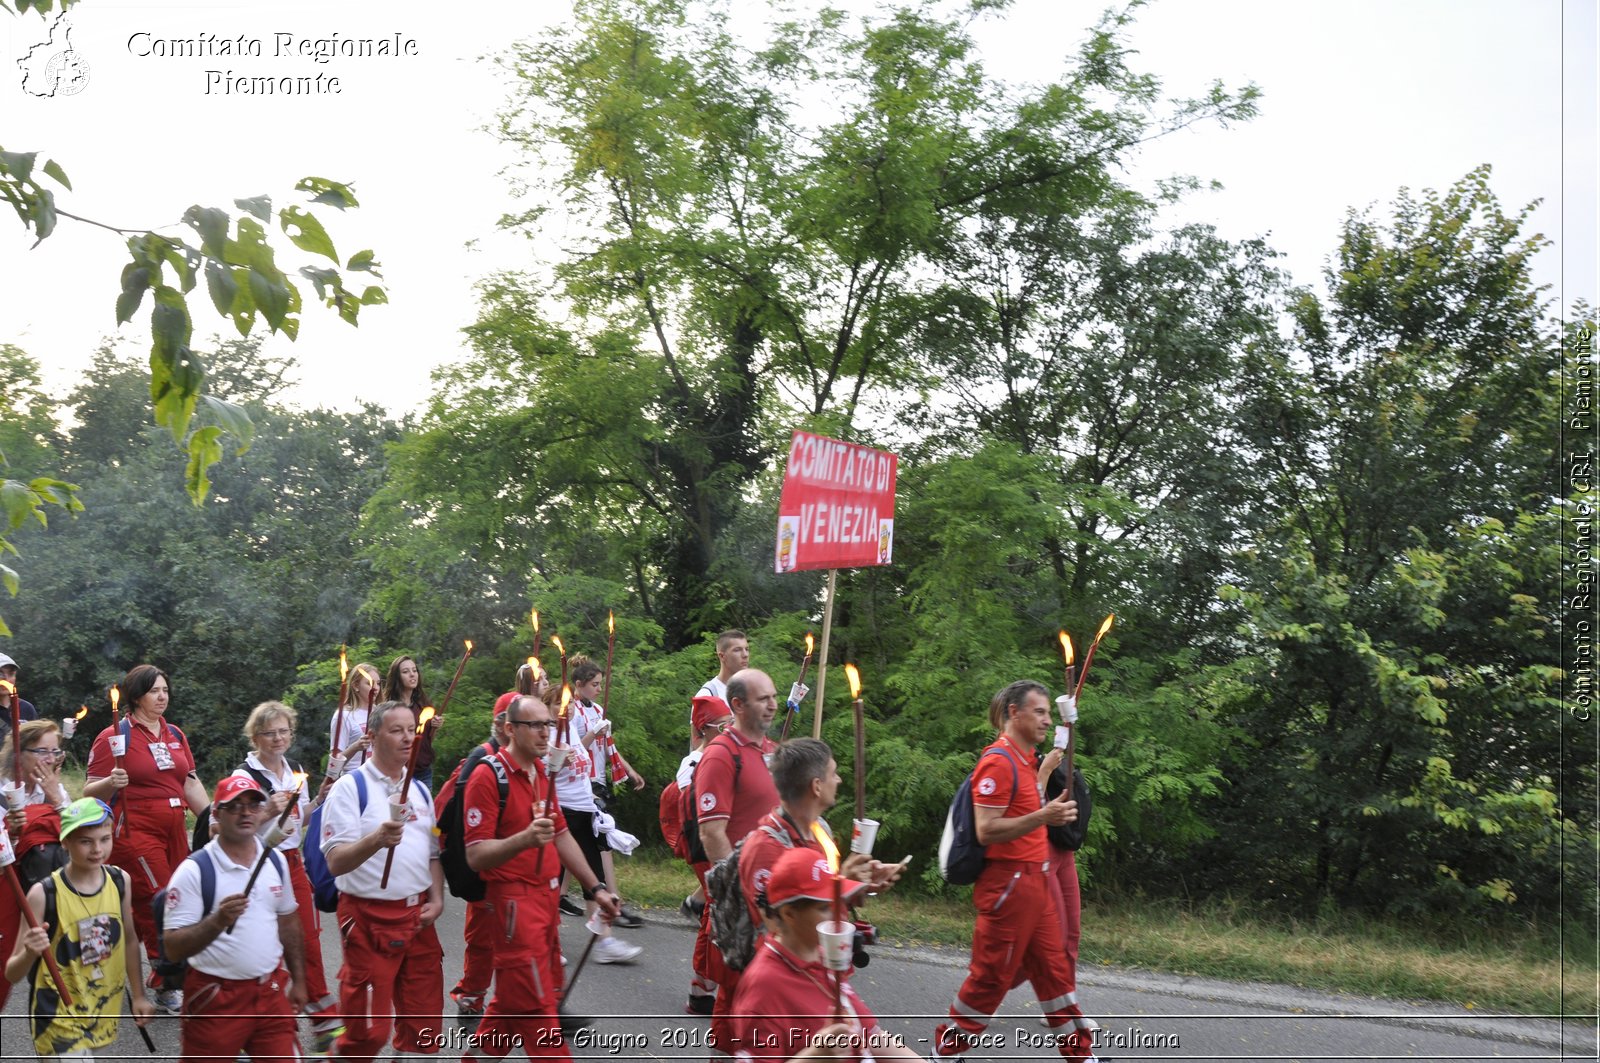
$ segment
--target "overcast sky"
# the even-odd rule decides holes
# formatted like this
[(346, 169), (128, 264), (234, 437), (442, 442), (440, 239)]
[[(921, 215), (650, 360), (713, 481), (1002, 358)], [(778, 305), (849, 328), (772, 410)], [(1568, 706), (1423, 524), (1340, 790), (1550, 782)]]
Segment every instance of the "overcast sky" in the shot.
[[(82, 0), (69, 15), (72, 47), (87, 65), (88, 81), (78, 94), (41, 99), (24, 92), (18, 61), (49, 36), (48, 22), (0, 15), (0, 147), (38, 151), (59, 161), (74, 182), (63, 208), (125, 228), (174, 225), (191, 203), (227, 206), (237, 197), (269, 193), (282, 203), (297, 179), (312, 173), (354, 183), (363, 206), (330, 226), (341, 255), (374, 247), (383, 263), (392, 304), (366, 310), (358, 331), (308, 307), (299, 343), (284, 346), (303, 363), (295, 402), (344, 408), (369, 399), (400, 413), (426, 400), (430, 370), (460, 354), (459, 329), (474, 317), (473, 283), (493, 270), (528, 262), (528, 241), (495, 233), (496, 218), (516, 206), (501, 171), (508, 157), (481, 129), (505, 95), (496, 73), (476, 58), (569, 16), (567, 4), (492, 0), (456, 7), (405, 0), (327, 0), (313, 4), (236, 0)], [(1224, 191), (1196, 193), (1172, 220), (1207, 220), (1233, 239), (1265, 234), (1297, 281), (1316, 281), (1347, 208), (1390, 201), (1400, 186), (1444, 188), (1481, 162), (1495, 167), (1493, 185), (1507, 208), (1542, 198), (1533, 226), (1556, 242), (1537, 270), (1562, 305), (1596, 297), (1596, 5), (1590, 0), (1296, 0), (1168, 0), (1146, 9), (1132, 35), (1137, 67), (1159, 74), (1172, 96), (1201, 92), (1212, 78), (1262, 87), (1261, 117), (1243, 125), (1186, 132), (1146, 149), (1126, 175), (1142, 188), (1175, 172), (1221, 181)], [(33, 251), (14, 222), (0, 227), (0, 341), (20, 345), (44, 364), (47, 387), (61, 394), (81, 376), (101, 338), (115, 333), (113, 305), (125, 251), (113, 233), (64, 220), (57, 234)], [(1026, 83), (1053, 78), (1104, 4), (1019, 0), (1005, 18), (980, 27), (978, 35), (989, 70)], [(273, 59), (278, 33), (301, 38), (402, 36), (416, 41), (416, 54), (393, 59)], [(207, 92), (209, 68), (249, 75), (319, 73), (340, 78), (340, 94), (269, 98)], [(205, 35), (262, 39), (263, 57), (174, 58), (147, 54), (149, 41)], [(228, 331), (203, 297), (193, 301), (197, 339)], [(146, 343), (144, 327), (125, 326), (129, 343)]]

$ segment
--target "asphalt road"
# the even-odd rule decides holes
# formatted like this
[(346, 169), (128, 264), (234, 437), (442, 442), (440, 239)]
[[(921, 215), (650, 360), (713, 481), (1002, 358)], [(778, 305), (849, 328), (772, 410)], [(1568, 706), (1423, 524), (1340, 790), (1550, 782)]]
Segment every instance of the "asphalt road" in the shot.
[[(1080, 972), (1079, 996), (1085, 1011), (1101, 1023), (1103, 1056), (1115, 1060), (1358, 1060), (1597, 1059), (1595, 1028), (1553, 1020), (1487, 1016), (1461, 1008), (1317, 994), (1286, 987), (1230, 983), (1091, 967)], [(708, 1020), (683, 1014), (693, 931), (678, 914), (650, 912), (645, 927), (616, 933), (646, 950), (634, 964), (606, 966), (591, 962), (584, 968), (573, 999), (598, 1022), (572, 1046), (576, 1060), (703, 1060)], [(880, 943), (869, 966), (857, 974), (857, 988), (885, 1025), (926, 1055), (932, 1032), (963, 976), (966, 956), (954, 950), (908, 950)], [(1038, 1009), (1025, 987), (1013, 992), (990, 1029), (993, 1045), (967, 1059), (1056, 1059), (1055, 1050), (1039, 1045)], [(6, 1059), (35, 1059), (26, 1032), (25, 993), (14, 990), (0, 1023), (0, 1053)], [(445, 943), (445, 988), (460, 972), (462, 907), (452, 900), (438, 928)], [(174, 1060), (178, 1054), (178, 1019), (162, 1016), (150, 1028), (159, 1055)], [(125, 1020), (115, 1057), (132, 1060), (152, 1058), (130, 1022)], [(564, 918), (563, 940), (574, 963), (587, 935), (577, 917)], [(452, 1041), (437, 1058), (459, 1059), (464, 1033), (447, 1015), (446, 1034)], [(339, 948), (330, 917), (322, 928), (325, 953), (337, 959)]]

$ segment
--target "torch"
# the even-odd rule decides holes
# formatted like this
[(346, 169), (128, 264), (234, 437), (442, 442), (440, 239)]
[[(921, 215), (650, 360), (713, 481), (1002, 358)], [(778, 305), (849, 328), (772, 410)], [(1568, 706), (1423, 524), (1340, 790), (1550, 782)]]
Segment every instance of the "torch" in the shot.
[(9, 681), (0, 679), (0, 688), (9, 693), (11, 724), (14, 748), (14, 761), (11, 777), (14, 785), (22, 786), (20, 762), (21, 755), (20, 716), (20, 699), (15, 685)]
[[(421, 737), (428, 723), (434, 716), (433, 706), (423, 708), (417, 720), (416, 735), (411, 748), (400, 794), (402, 807), (410, 798), (417, 756), (421, 746)], [(395, 846), (388, 849), (379, 889), (386, 889), (394, 858)]]
[(879, 822), (866, 816), (865, 806), (866, 794), (866, 776), (864, 702), (861, 697), (861, 684), (859, 671), (855, 664), (846, 662), (844, 669), (851, 691), (854, 720), (855, 767), (855, 815), (850, 851), (870, 856), (874, 845)]
[(532, 609), (530, 614), (534, 638), (533, 643), (533, 657), (538, 657), (541, 647), (541, 638), (539, 616), (537, 609)]
[[(243, 890), (243, 894), (248, 898), (256, 881), (271, 853), (287, 836), (285, 827), (290, 816), (296, 810), (304, 783), (307, 777), (305, 773), (294, 773), (295, 787), (282, 813), (264, 839), (262, 851)], [(233, 923), (226, 929), (230, 934), (233, 929)]]
[(570, 730), (568, 716), (570, 703), (573, 695), (571, 688), (563, 683), (560, 695), (560, 703), (558, 715), (558, 731), (559, 741), (564, 743), (570, 741)]
[[(829, 961), (828, 965), (835, 968), (831, 971), (833, 978), (833, 995), (834, 1011), (832, 1021), (838, 1023), (843, 1021), (842, 984), (843, 970), (835, 966), (836, 962), (831, 951), (829, 956), (824, 958)], [(836, 870), (832, 878), (833, 894), (832, 911), (835, 930), (841, 929), (846, 925), (841, 876)], [(858, 781), (858, 794), (861, 787)], [(856, 704), (860, 704), (858, 698)]]
[[(21, 910), (30, 928), (39, 928), (41, 924), (29, 905), (15, 866), (16, 858), (8, 837), (0, 831), (0, 862)], [(69, 1007), (73, 1007), (73, 1000), (60, 971), (52, 945), (40, 955), (46, 964), (57, 991), (63, 1003)]]
[(341, 645), (339, 660), (341, 683), (338, 698), (334, 734), (331, 744), (330, 756), (337, 756), (341, 749), (342, 731), (342, 722), (348, 691), (348, 666), (345, 646)]
[(792, 687), (787, 704), (787, 711), (779, 736), (780, 743), (786, 739), (793, 720), (800, 708), (799, 702), (803, 696), (804, 682), (813, 651), (814, 643), (812, 633), (808, 631), (805, 637), (806, 649), (796, 684)]
[(112, 713), (112, 719), (111, 723), (113, 732), (109, 740), (114, 757), (114, 768), (119, 769), (124, 768), (125, 741), (120, 734), (115, 733), (119, 725), (118, 710), (120, 698), (120, 688), (114, 684), (110, 689), (110, 698)]
[(567, 655), (564, 644), (559, 635), (552, 634), (552, 641), (559, 651), (561, 667), (560, 682), (561, 687), (565, 688), (567, 683), (568, 675), (568, 666)]
[(614, 612), (608, 611), (608, 647), (602, 694), (602, 718), (605, 718), (608, 705), (610, 680), (614, 655), (615, 629)]
[(474, 643), (468, 638), (464, 643), (464, 652), (459, 662), (458, 666), (442, 700), (438, 714), (442, 718), (447, 708), (454, 690), (474, 649)]
[(86, 705), (81, 705), (78, 713), (63, 720), (63, 730), (65, 738), (70, 739), (74, 737), (78, 725), (87, 714), (89, 710)]
[(1113, 626), (1114, 614), (1108, 614), (1100, 626), (1088, 652), (1082, 671), (1078, 678), (1077, 685), (1073, 691), (1074, 699), (1078, 695), (1089, 671), (1095, 651), (1102, 638)]
[[(1076, 705), (1076, 697), (1074, 692), (1067, 705), (1062, 708), (1063, 725), (1057, 728), (1057, 746), (1065, 750), (1065, 760), (1068, 791), (1073, 786), (1074, 727), (1077, 716)], [(1075, 690), (1074, 679), (1074, 666), (1075, 656), (1072, 641), (1064, 629), (1059, 632), (1059, 639), (1063, 650), (1064, 666), (1064, 690), (1069, 691)]]

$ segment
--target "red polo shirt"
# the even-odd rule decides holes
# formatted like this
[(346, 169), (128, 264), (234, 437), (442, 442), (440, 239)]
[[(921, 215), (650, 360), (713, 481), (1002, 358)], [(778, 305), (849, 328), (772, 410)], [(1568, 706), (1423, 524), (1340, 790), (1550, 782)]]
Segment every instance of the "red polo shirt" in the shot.
[[(732, 1008), (739, 1037), (738, 1060), (787, 1060), (806, 1047), (814, 1033), (831, 1024), (834, 1007), (832, 973), (819, 962), (804, 962), (769, 935), (758, 941), (755, 956), (742, 974)], [(841, 992), (845, 1020), (856, 1022), (868, 1036), (879, 1026), (876, 1019), (846, 979)]]
[[(1041, 802), (1036, 779), (1039, 758), (1033, 750), (1020, 750), (1002, 735), (981, 754), (973, 779), (972, 794), (975, 806), (1003, 809), (1003, 818), (1019, 817), (1041, 809)], [(986, 856), (991, 860), (1045, 861), (1049, 858), (1046, 829), (1041, 826), (1013, 840), (987, 846)], [(999, 755), (990, 755), (989, 750), (1001, 750)]]
[[(196, 767), (187, 739), (180, 730), (163, 719), (159, 735), (153, 735), (140, 724), (132, 721), (123, 766), (129, 777), (129, 784), (119, 795), (123, 801), (155, 800), (165, 805), (169, 798), (184, 799), (184, 780)], [(95, 739), (86, 773), (91, 778), (107, 778), (117, 765), (111, 752), (110, 738), (119, 731), (115, 726), (104, 729)], [(152, 747), (158, 744), (166, 748), (164, 759), (172, 766), (161, 768)]]
[[(778, 804), (779, 799), (764, 756), (776, 749), (776, 745), (764, 736), (759, 743), (751, 743), (736, 731), (730, 730), (713, 738), (696, 769), (694, 782), (699, 823), (727, 819), (727, 837), (730, 844), (735, 844), (755, 827), (762, 817)], [(737, 771), (734, 763), (735, 755), (739, 760)]]
[[(464, 844), (469, 847), (478, 842), (505, 838), (527, 828), (533, 822), (535, 805), (548, 800), (557, 835), (567, 830), (567, 825), (542, 763), (536, 761), (531, 772), (518, 766), (506, 748), (492, 755), (506, 767), (508, 790), (503, 816), (499, 810), (498, 781), (492, 766), (481, 763), (469, 776), (463, 798)], [(537, 882), (547, 874), (554, 875), (559, 872), (559, 858), (546, 862), (544, 857), (546, 846), (538, 846), (520, 852), (504, 863), (480, 873), (486, 881), (500, 880)]]

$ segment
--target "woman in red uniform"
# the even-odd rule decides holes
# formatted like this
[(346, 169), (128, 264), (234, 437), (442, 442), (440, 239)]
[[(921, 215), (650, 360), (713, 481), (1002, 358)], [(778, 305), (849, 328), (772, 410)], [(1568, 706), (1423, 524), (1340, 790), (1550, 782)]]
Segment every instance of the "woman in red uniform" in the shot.
[[(21, 729), (20, 779), (24, 788), (24, 806), (6, 813), (6, 828), (17, 861), (16, 866), (25, 891), (67, 861), (59, 840), (61, 826), (59, 809), (71, 800), (60, 779), (64, 754), (58, 727), (54, 720), (35, 719), (23, 722)], [(21, 913), (13, 890), (0, 890), (0, 951), (8, 956), (14, 947)], [(8, 785), (16, 760), (12, 736), (8, 736), (0, 750), (0, 773)], [(12, 986), (0, 978), (0, 1007), (5, 1003)]]
[[(184, 814), (186, 808), (198, 814), (208, 806), (208, 796), (196, 774), (194, 759), (184, 733), (164, 719), (171, 699), (167, 674), (154, 666), (142, 663), (130, 670), (118, 684), (120, 703), (128, 714), (96, 736), (88, 765), (84, 796), (98, 798), (113, 808), (113, 849), (110, 862), (129, 872), (135, 929), (153, 965), (158, 953), (150, 898), (170, 880), (173, 871), (190, 852)], [(177, 986), (159, 986), (155, 1004), (175, 1013), (182, 1005), (182, 992)], [(112, 736), (125, 738), (125, 753), (119, 766), (112, 750)]]

